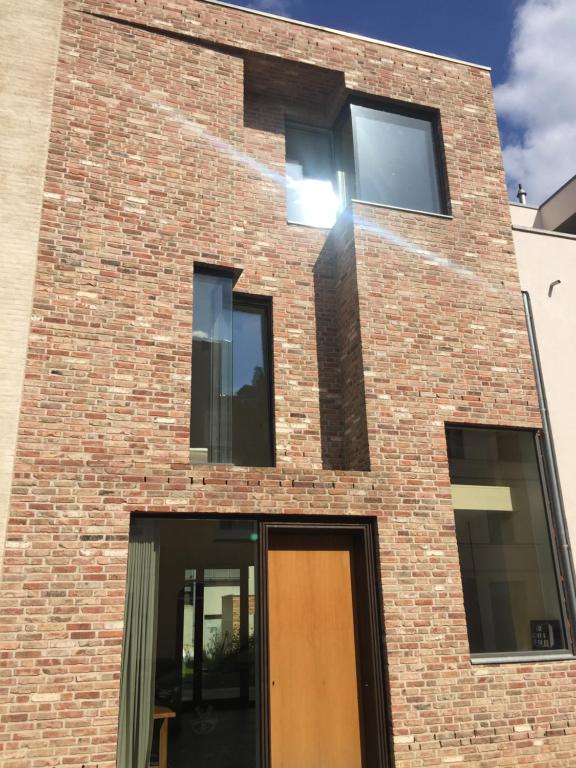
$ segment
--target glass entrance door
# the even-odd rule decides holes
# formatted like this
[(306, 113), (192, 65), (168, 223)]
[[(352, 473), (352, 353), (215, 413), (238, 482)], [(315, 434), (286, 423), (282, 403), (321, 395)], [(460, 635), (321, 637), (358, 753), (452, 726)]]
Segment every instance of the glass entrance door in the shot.
[[(378, 626), (369, 525), (318, 526), (238, 520), (148, 518), (135, 545), (148, 546), (146, 527), (150, 528), (153, 545), (141, 551), (131, 547), (129, 568), (135, 575), (128, 588), (124, 650), (136, 649), (125, 658), (120, 721), (127, 734), (118, 768), (143, 768), (142, 755), (151, 736), (152, 750), (146, 764), (175, 768), (382, 768), (387, 764), (383, 710), (383, 682), (378, 638), (374, 628)], [(132, 742), (140, 744), (137, 759), (129, 758)]]
[(257, 534), (255, 521), (175, 520), (160, 520), (160, 571), (159, 582), (155, 704), (171, 708), (176, 714), (175, 721), (170, 723), (168, 756), (170, 768), (256, 768), (258, 759), (257, 666), (257, 631), (255, 601), (257, 558)]

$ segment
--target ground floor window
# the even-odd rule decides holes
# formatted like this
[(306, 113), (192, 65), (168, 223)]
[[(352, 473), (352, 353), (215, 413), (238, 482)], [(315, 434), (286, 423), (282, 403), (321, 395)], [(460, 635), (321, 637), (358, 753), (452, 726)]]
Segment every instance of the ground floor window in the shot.
[(470, 649), (472, 654), (551, 654), (566, 653), (567, 643), (558, 575), (537, 450), (535, 433), (531, 430), (454, 427), (447, 428), (448, 450), (459, 555)]
[(374, 629), (378, 624), (369, 525), (292, 525), (233, 519), (136, 518), (131, 525), (119, 724), (118, 768), (144, 768), (156, 764), (164, 768), (255, 768), (329, 765), (333, 768), (375, 768), (386, 764), (382, 672), (379, 639)]

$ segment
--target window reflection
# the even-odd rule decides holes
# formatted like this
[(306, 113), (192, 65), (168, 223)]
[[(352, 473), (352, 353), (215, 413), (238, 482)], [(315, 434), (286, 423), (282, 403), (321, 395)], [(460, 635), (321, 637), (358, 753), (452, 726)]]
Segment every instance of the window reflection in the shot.
[(169, 764), (173, 768), (230, 768), (256, 768), (258, 751), (257, 684), (257, 655), (258, 629), (256, 619), (256, 526), (253, 521), (161, 520), (160, 524), (160, 573), (158, 593), (156, 680), (155, 705), (167, 707), (177, 715), (170, 725)]
[(288, 218), (290, 222), (328, 228), (334, 225), (339, 206), (339, 199), (334, 186), (335, 175), (331, 132), (326, 130), (292, 125), (288, 124), (286, 128), (286, 174)]
[(492, 653), (552, 651), (566, 649), (558, 586), (533, 434), (527, 431), (451, 427), (447, 430), (453, 500), (470, 648), (472, 653)]
[(270, 466), (272, 462), (269, 367), (268, 360), (269, 341), (268, 336), (268, 305), (255, 303), (240, 298), (234, 301), (233, 323), (234, 333), (233, 366), (233, 456), (235, 464), (243, 466)]
[(192, 463), (232, 463), (244, 466), (271, 466), (273, 462), (272, 435), (270, 323), (270, 303), (265, 300), (232, 293), (232, 277), (226, 273), (219, 274), (196, 272), (194, 278), (194, 296), (190, 452)]
[(430, 112), (409, 107), (406, 112), (390, 106), (348, 103), (331, 130), (291, 124), (286, 124), (286, 170), (288, 221), (322, 227), (332, 227), (339, 213), (351, 199), (417, 211), (436, 213), (445, 213), (439, 171), (440, 163), (435, 132), (435, 120)]
[(231, 410), (232, 374), (232, 278), (226, 274), (220, 275), (196, 272), (194, 276), (193, 337), (192, 361), (193, 365), (191, 427), (191, 445), (193, 462), (229, 463), (232, 458), (232, 414)]
[(246, 701), (255, 701), (253, 659), (255, 620), (255, 577), (254, 564), (239, 568), (185, 569), (185, 576), (182, 640), (182, 702), (239, 699)]
[(355, 151), (355, 194), (360, 200), (428, 212), (441, 212), (432, 124), (429, 120), (352, 104), (351, 109)]

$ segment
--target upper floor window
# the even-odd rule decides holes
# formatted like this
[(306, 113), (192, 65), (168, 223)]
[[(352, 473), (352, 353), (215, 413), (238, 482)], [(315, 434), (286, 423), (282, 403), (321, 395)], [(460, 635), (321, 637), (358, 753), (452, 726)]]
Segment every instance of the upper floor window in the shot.
[(271, 466), (273, 462), (272, 435), (270, 322), (270, 304), (266, 300), (233, 293), (233, 276), (225, 272), (197, 271), (194, 276), (193, 344), (192, 356), (191, 463), (230, 463), (245, 466)]
[(349, 103), (343, 110), (333, 130), (286, 124), (286, 165), (288, 221), (322, 227), (332, 226), (339, 211), (352, 198), (365, 202), (418, 211), (441, 214), (446, 210), (443, 189), (438, 138), (434, 112), (421, 110), (401, 111), (395, 108), (362, 103)]
[(566, 653), (567, 643), (559, 583), (535, 443), (535, 433), (528, 430), (448, 427), (447, 431), (449, 459), (459, 556), (470, 650), (472, 654)]
[(332, 132), (325, 129), (286, 124), (286, 173), (288, 221), (313, 226), (330, 228), (334, 224), (340, 203), (336, 187), (335, 161)]
[(429, 117), (415, 116), (377, 108), (352, 104), (349, 111), (352, 128), (354, 159), (354, 176), (352, 196), (362, 201), (427, 212), (443, 213), (437, 166), (438, 151), (435, 145), (434, 126)]

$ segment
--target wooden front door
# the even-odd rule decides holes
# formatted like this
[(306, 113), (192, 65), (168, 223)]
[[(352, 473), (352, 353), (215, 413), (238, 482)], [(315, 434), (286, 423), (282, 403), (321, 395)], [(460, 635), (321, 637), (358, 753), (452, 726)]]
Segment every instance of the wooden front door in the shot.
[(276, 531), (270, 534), (268, 552), (268, 582), (270, 745), (271, 768), (363, 768), (359, 667), (357, 661), (357, 620), (354, 567), (355, 546), (352, 535), (327, 532)]

